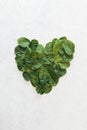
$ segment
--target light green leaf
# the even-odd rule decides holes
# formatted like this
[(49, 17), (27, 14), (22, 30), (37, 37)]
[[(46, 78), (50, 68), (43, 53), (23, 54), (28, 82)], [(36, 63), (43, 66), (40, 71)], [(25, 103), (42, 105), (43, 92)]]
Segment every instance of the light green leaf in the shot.
[(24, 48), (28, 47), (30, 43), (30, 42), (27, 38), (23, 37), (22, 37), (17, 40), (19, 45), (20, 46)]
[(70, 63), (68, 62), (63, 62), (65, 63), (60, 63), (58, 64), (61, 69), (65, 69), (69, 67), (70, 65)]

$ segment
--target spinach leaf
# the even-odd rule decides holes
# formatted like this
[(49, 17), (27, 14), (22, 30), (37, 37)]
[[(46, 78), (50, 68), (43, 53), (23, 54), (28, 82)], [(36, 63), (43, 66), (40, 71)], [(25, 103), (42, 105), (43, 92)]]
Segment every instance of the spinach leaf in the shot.
[(30, 40), (24, 37), (22, 37), (17, 40), (19, 45), (20, 46), (24, 48), (28, 47), (30, 43)]

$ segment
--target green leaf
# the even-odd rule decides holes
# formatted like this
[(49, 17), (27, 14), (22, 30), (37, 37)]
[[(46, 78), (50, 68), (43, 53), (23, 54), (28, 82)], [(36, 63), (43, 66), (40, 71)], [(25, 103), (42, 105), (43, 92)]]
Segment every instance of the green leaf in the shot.
[(32, 64), (32, 69), (35, 69), (33, 70), (40, 68), (42, 65), (42, 63), (37, 63), (33, 65)]
[(69, 55), (65, 54), (61, 57), (63, 57), (63, 62), (69, 62), (73, 59), (73, 55)]
[(66, 54), (68, 55), (72, 55), (74, 52), (74, 44), (72, 42), (68, 41), (67, 40), (67, 44), (63, 43), (62, 46), (64, 49)]
[(23, 76), (26, 81), (29, 81), (30, 80), (30, 76), (28, 72), (23, 72)]
[(69, 62), (65, 62), (63, 63), (59, 63), (59, 67), (62, 69), (65, 69), (69, 67), (70, 65), (70, 63)]
[(62, 56), (58, 54), (58, 55), (55, 56), (54, 59), (55, 64), (62, 61)]
[(39, 43), (36, 39), (32, 39), (30, 45), (30, 49), (31, 47), (32, 51), (36, 51), (35, 50), (37, 47)]
[(23, 48), (19, 46), (18, 45), (15, 49), (15, 55), (18, 56), (22, 56), (25, 52), (25, 48)]
[(23, 70), (23, 68), (22, 64), (17, 64), (17, 68), (21, 71)]
[(56, 55), (57, 55), (60, 48), (61, 47), (59, 39), (58, 41), (57, 39), (55, 43), (54, 41), (53, 48), (53, 54)]
[(43, 53), (44, 52), (44, 48), (40, 43), (37, 47), (36, 52), (39, 53)]
[(66, 74), (66, 69), (61, 69), (59, 65), (55, 65), (53, 66), (54, 70), (54, 71), (58, 78), (59, 78)]
[(50, 84), (46, 84), (46, 86), (44, 86), (44, 93), (48, 93), (52, 90), (52, 86)]
[(52, 54), (53, 47), (53, 43), (51, 42), (50, 42), (46, 44), (45, 49), (45, 54)]
[(59, 40), (67, 40), (67, 37), (63, 36), (64, 37), (59, 38)]
[(17, 40), (19, 45), (20, 46), (24, 48), (28, 47), (30, 43), (30, 40), (24, 37), (22, 37)]

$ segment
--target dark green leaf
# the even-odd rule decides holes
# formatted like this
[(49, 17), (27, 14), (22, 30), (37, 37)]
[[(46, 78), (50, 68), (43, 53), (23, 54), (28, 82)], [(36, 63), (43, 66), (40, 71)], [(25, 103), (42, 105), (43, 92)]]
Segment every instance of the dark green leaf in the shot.
[(27, 72), (23, 72), (23, 76), (26, 81), (29, 81), (30, 79), (30, 74)]

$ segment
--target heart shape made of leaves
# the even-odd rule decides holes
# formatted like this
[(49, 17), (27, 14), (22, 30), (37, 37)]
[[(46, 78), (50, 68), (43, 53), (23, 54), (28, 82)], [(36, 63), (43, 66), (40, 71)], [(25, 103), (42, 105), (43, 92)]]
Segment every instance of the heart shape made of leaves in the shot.
[(58, 39), (56, 38), (51, 41), (52, 42), (47, 43), (45, 47), (42, 46), (38, 41), (34, 39), (30, 41), (30, 40), (24, 37), (18, 39), (18, 45), (15, 49), (15, 55), (16, 55), (15, 59), (17, 64), (18, 69), (23, 72), (23, 76), (26, 81), (30, 81), (32, 85), (36, 88), (37, 93), (41, 94), (48, 93), (52, 90), (52, 87), (57, 85), (58, 82), (60, 77), (61, 77), (66, 74), (66, 69), (70, 66), (70, 62), (73, 58), (73, 54), (75, 49), (75, 47), (74, 43), (69, 40), (65, 37), (62, 37)]

